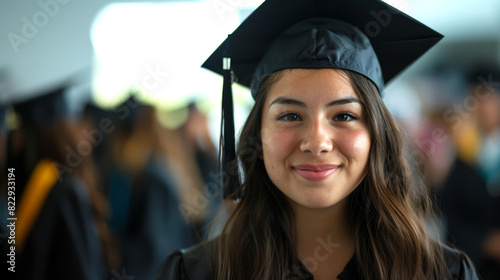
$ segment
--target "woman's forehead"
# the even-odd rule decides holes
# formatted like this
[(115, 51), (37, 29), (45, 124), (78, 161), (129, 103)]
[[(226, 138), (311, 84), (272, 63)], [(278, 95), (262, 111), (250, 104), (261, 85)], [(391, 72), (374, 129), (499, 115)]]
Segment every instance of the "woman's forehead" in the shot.
[(341, 98), (352, 97), (359, 98), (348, 76), (344, 71), (335, 69), (291, 69), (291, 70), (283, 72), (278, 80), (270, 87), (267, 98), (267, 102), (279, 96), (302, 99), (303, 101), (312, 100), (323, 98)]

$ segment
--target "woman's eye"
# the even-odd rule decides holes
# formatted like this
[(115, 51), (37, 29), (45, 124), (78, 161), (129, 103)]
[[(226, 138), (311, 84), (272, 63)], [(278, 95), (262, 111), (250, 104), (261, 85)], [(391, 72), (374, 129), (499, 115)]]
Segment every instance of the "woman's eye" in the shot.
[(358, 119), (357, 118), (351, 114), (347, 113), (342, 113), (337, 115), (332, 119), (335, 121), (346, 122), (354, 120)]
[(298, 115), (294, 113), (285, 113), (287, 114), (283, 114), (278, 117), (279, 120), (290, 121), (302, 121), (302, 118)]

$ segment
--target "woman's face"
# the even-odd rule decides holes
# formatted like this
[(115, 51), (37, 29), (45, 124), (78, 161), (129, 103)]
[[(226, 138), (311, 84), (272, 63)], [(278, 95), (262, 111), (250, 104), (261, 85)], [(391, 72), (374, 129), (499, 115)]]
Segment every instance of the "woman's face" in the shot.
[(346, 198), (359, 184), (366, 174), (371, 141), (364, 108), (347, 76), (338, 70), (330, 69), (311, 70), (307, 69), (296, 69), (282, 73), (284, 74), (270, 89), (263, 107), (261, 133), (263, 148), (263, 158), (266, 170), (273, 183), (288, 197), (291, 202), (309, 208), (325, 208), (335, 205)]

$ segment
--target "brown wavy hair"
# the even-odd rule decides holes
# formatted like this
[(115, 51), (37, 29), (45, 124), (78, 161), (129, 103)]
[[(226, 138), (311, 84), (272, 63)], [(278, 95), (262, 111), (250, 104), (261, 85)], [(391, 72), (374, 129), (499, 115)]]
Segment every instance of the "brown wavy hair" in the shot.
[[(395, 121), (386, 108), (375, 85), (364, 76), (350, 71), (339, 70), (347, 76), (359, 97), (364, 104), (371, 137), (371, 145), (367, 175), (353, 193), (349, 196), (347, 208), (349, 228), (355, 239), (356, 248), (355, 255), (359, 272), (366, 279), (392, 279), (396, 280), (446, 279), (447, 269), (443, 251), (438, 241), (433, 239), (427, 232), (424, 220), (431, 215), (433, 207), (431, 198), (426, 187), (418, 182), (411, 170), (402, 135)], [(271, 86), (278, 81), (287, 69), (269, 75), (259, 90), (255, 104), (242, 130), (237, 151), (238, 158), (242, 165), (244, 181), (231, 197), (241, 197), (234, 210), (230, 215), (216, 243), (217, 249), (212, 274), (213, 279), (299, 279), (292, 272), (299, 262), (295, 248), (295, 225), (293, 212), (283, 193), (273, 184), (268, 176), (261, 156), (262, 150), (260, 136), (262, 108)]]

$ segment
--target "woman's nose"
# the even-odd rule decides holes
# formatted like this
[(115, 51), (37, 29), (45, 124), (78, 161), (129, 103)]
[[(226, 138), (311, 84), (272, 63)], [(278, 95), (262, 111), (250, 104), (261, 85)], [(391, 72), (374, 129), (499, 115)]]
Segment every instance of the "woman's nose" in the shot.
[(301, 151), (311, 153), (314, 155), (318, 155), (329, 152), (333, 149), (332, 136), (332, 128), (326, 120), (316, 120), (305, 128), (302, 141), (300, 147)]

